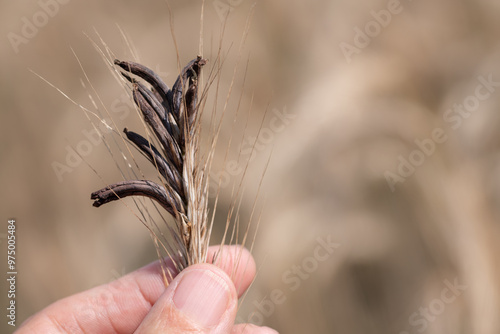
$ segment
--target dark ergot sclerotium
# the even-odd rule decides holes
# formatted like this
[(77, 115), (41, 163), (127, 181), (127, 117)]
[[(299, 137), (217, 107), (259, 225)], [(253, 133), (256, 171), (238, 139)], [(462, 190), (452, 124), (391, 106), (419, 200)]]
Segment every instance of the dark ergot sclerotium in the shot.
[(142, 79), (151, 85), (151, 89), (126, 73), (121, 73), (133, 86), (133, 98), (148, 126), (156, 138), (160, 148), (155, 147), (152, 141), (137, 133), (124, 129), (125, 135), (145, 156), (155, 167), (161, 177), (162, 185), (149, 180), (129, 180), (112, 184), (91, 194), (95, 207), (129, 196), (146, 196), (156, 201), (174, 218), (176, 225), (175, 233), (171, 233), (176, 246), (166, 245), (170, 255), (176, 254), (177, 269), (181, 270), (191, 264), (205, 261), (207, 248), (209, 233), (206, 228), (207, 209), (206, 180), (204, 165), (198, 158), (199, 122), (198, 79), (202, 68), (208, 61), (199, 56), (184, 67), (171, 89), (152, 70), (138, 63), (115, 60), (115, 64), (125, 71)]

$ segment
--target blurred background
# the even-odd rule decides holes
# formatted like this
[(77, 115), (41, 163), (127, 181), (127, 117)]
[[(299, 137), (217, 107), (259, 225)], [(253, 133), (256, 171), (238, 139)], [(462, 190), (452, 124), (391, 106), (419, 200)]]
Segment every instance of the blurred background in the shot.
[[(230, 11), (222, 39), (226, 61), (219, 77), (220, 93), (216, 103), (213, 90), (206, 107), (220, 114), (233, 77), (233, 68), (238, 65), (212, 173), (224, 176), (213, 244), (217, 244), (245, 159), (250, 161), (240, 213), (242, 223), (250, 218), (255, 198), (264, 205), (253, 251), (259, 270), (257, 279), (241, 305), (238, 320), (271, 326), (282, 333), (449, 333), (500, 334), (499, 242), (500, 200), (500, 2), (491, 0), (392, 1), (292, 1), (274, 0), (253, 2), (249, 0), (206, 0), (204, 15), (204, 56), (215, 60), (226, 12)], [(90, 94), (101, 112), (106, 106), (115, 122), (113, 128), (141, 129), (140, 122), (122, 86), (115, 79), (92, 42), (102, 46), (101, 37), (117, 58), (138, 60), (156, 71), (171, 86), (179, 71), (167, 7), (164, 1), (23, 1), (0, 1), (2, 37), (0, 76), (1, 86), (0, 192), (2, 228), (0, 235), (2, 254), (6, 254), (7, 219), (17, 219), (17, 286), (18, 324), (55, 300), (115, 279), (156, 259), (156, 253), (148, 232), (124, 206), (111, 203), (97, 210), (91, 206), (90, 193), (121, 178), (113, 161), (121, 159), (120, 154), (111, 157), (105, 146), (92, 136), (92, 126), (84, 112), (32, 72), (39, 74), (81, 105), (95, 111)], [(170, 1), (181, 65), (199, 53), (201, 1)], [(247, 19), (252, 13), (251, 27), (240, 52)], [(5, 280), (2, 284), (2, 305), (7, 305)], [(78, 160), (72, 150), (84, 152), (86, 162)], [(3, 319), (0, 332), (12, 332)], [(270, 156), (269, 164), (260, 190), (258, 186)], [(232, 137), (228, 159), (224, 152)], [(89, 84), (78, 61), (88, 74)]]

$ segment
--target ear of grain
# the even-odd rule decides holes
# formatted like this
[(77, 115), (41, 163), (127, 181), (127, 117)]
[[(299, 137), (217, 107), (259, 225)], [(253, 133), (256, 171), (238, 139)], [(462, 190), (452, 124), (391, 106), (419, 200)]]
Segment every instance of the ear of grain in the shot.
[(109, 202), (130, 196), (144, 196), (154, 200), (173, 217), (174, 227), (169, 229), (174, 245), (163, 245), (175, 260), (178, 271), (189, 265), (205, 261), (207, 252), (206, 227), (207, 206), (206, 179), (204, 171), (205, 165), (200, 159), (198, 147), (200, 130), (198, 100), (198, 79), (206, 60), (199, 56), (184, 67), (171, 89), (149, 68), (134, 62), (116, 60), (115, 63), (125, 71), (142, 79), (151, 85), (151, 89), (123, 72), (124, 77), (133, 84), (133, 98), (151, 132), (154, 134), (158, 149), (153, 141), (127, 129), (124, 130), (126, 136), (147, 159), (153, 164), (160, 174), (161, 184), (148, 180), (128, 180), (110, 185), (91, 194), (95, 206), (98, 207)]
[[(227, 109), (246, 37), (250, 26), (253, 10), (249, 15), (238, 52), (238, 56), (230, 86), (223, 106), (222, 115), (218, 121), (214, 118), (216, 106), (214, 106), (210, 130), (211, 139), (206, 153), (200, 149), (201, 118), (204, 109), (209, 89), (214, 84), (219, 92), (220, 73), (224, 60), (222, 56), (222, 43), (219, 47), (206, 81), (202, 83), (202, 68), (208, 61), (199, 56), (191, 61), (181, 70), (171, 88), (152, 70), (138, 62), (113, 60), (114, 55), (101, 38), (104, 49), (92, 42), (105, 61), (113, 69), (113, 73), (120, 73), (121, 81), (130, 89), (132, 98), (142, 119), (144, 128), (142, 133), (124, 129), (125, 136), (119, 135), (139, 172), (135, 172), (128, 162), (132, 174), (120, 170), (124, 181), (111, 184), (91, 194), (95, 208), (118, 199), (148, 228), (158, 253), (164, 274), (165, 285), (173, 275), (166, 266), (164, 255), (171, 259), (176, 271), (181, 271), (189, 265), (206, 261), (210, 237), (214, 219), (208, 219), (208, 178), (224, 115)], [(237, 243), (239, 226), (238, 209), (234, 209), (242, 190), (242, 182), (240, 182), (233, 198), (225, 230), (233, 227), (229, 243)], [(158, 174), (156, 181), (149, 180), (145, 177), (132, 153), (130, 146), (134, 146), (155, 168)], [(163, 224), (159, 226), (144, 199), (151, 201)], [(203, 51), (203, 6), (201, 7), (200, 50)], [(122, 199), (130, 196), (140, 213), (135, 212)], [(243, 246), (250, 232), (249, 226), (243, 230)], [(173, 219), (164, 219), (160, 209), (166, 210)], [(176, 51), (177, 45), (173, 26), (170, 27)], [(235, 268), (241, 264), (239, 256), (234, 263)], [(120, 147), (120, 153), (126, 161), (126, 155)], [(217, 207), (218, 190), (213, 210)], [(109, 153), (113, 156), (112, 150), (108, 147)], [(220, 38), (221, 44), (225, 27)], [(105, 117), (97, 116), (100, 121)], [(103, 140), (107, 145), (106, 140), (102, 134)], [(217, 251), (216, 257), (222, 253)], [(180, 58), (177, 50), (178, 63)]]

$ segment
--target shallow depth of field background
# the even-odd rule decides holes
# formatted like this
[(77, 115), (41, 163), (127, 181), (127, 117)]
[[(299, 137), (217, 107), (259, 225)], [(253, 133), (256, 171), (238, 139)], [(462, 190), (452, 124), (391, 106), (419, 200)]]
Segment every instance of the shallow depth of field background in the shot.
[[(260, 273), (241, 307), (239, 319), (268, 325), (283, 333), (437, 333), (491, 334), (500, 332), (500, 247), (500, 86), (492, 86), (487, 97), (462, 115), (449, 111), (454, 105), (472, 101), (482, 78), (500, 83), (500, 4), (492, 0), (401, 1), (397, 14), (376, 25), (373, 12), (387, 11), (395, 1), (293, 1), (271, 0), (257, 3), (227, 112), (214, 171), (232, 170), (226, 162), (238, 159), (237, 148), (248, 148), (262, 128), (247, 175), (241, 210), (241, 222), (249, 219), (264, 165), (272, 155), (258, 198), (265, 203), (254, 250)], [(89, 93), (113, 111), (120, 132), (125, 126), (140, 133), (142, 128), (133, 108), (127, 106), (126, 91), (117, 83), (88, 38), (100, 44), (97, 31), (119, 59), (134, 59), (119, 30), (124, 30), (143, 63), (157, 71), (170, 86), (178, 72), (167, 7), (163, 1), (68, 1), (16, 52), (7, 38), (11, 32), (21, 35), (25, 18), (30, 21), (41, 11), (40, 3), (25, 0), (0, 3), (2, 45), (0, 49), (1, 119), (0, 145), (1, 257), (5, 264), (7, 218), (17, 218), (18, 273), (17, 290), (18, 324), (52, 302), (69, 295), (111, 281), (156, 259), (154, 248), (146, 229), (118, 202), (96, 209), (91, 206), (90, 192), (121, 179), (104, 144), (93, 145), (85, 159), (102, 177), (104, 182), (84, 163), (78, 163), (58, 181), (52, 163), (66, 164), (67, 148), (81, 146), (92, 127), (82, 111), (28, 70), (33, 70), (57, 86), (74, 100), (92, 109)], [(223, 24), (213, 4), (233, 4), (223, 38), (223, 51), (229, 53), (220, 78), (221, 95), (216, 108), (219, 116), (237, 59), (241, 36), (253, 3), (249, 1), (205, 1), (204, 55), (215, 54)], [(200, 1), (170, 1), (182, 65), (198, 54)], [(341, 50), (341, 43), (355, 44), (355, 29), (371, 28), (372, 38), (347, 59)], [(241, 173), (235, 172), (221, 192), (218, 231)], [(401, 162), (411, 158), (419, 164), (391, 189), (386, 179), (388, 171), (397, 175)], [(427, 143), (440, 128), (442, 141), (428, 144), (428, 155), (417, 153), (417, 141)], [(85, 79), (71, 48), (79, 58), (93, 85), (81, 86)], [(336, 243), (331, 254), (317, 247), (329, 242)], [(223, 154), (232, 134), (234, 139), (227, 161)], [(2, 313), (0, 332), (11, 332)], [(6, 304), (6, 289), (1, 283), (2, 309)], [(249, 57), (249, 68), (242, 91), (244, 68)], [(234, 113), (242, 93), (241, 112)], [(206, 111), (212, 113), (212, 97)], [(456, 283), (460, 289), (446, 291)]]

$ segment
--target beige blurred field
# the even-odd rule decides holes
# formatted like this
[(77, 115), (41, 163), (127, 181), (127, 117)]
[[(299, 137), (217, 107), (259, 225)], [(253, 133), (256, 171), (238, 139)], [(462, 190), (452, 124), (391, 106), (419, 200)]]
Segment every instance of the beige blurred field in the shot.
[[(251, 28), (244, 44), (220, 140), (220, 151), (214, 164), (214, 171), (235, 171), (228, 163), (257, 138), (255, 157), (249, 166), (241, 208), (241, 222), (249, 219), (257, 192), (259, 207), (264, 206), (253, 252), (259, 267), (257, 279), (241, 305), (239, 320), (271, 326), (282, 333), (500, 334), (500, 130), (500, 4), (495, 0), (389, 1), (278, 1), (249, 1), (206, 0), (204, 22), (204, 55), (213, 60), (221, 37), (220, 3), (232, 8), (222, 39), (227, 58), (219, 81), (222, 99), (230, 85), (247, 18), (254, 8)], [(115, 111), (116, 128), (140, 129), (140, 123), (125, 94), (92, 44), (101, 38), (120, 59), (137, 59), (158, 72), (170, 86), (179, 72), (167, 6), (164, 1), (63, 1), (48, 20), (20, 44), (12, 45), (12, 33), (22, 36), (24, 23), (42, 15), (41, 1), (0, 1), (2, 29), (0, 178), (2, 271), (5, 265), (7, 220), (14, 217), (17, 222), (17, 323), (62, 297), (111, 281), (156, 259), (155, 249), (147, 231), (134, 216), (121, 205), (112, 203), (96, 210), (91, 204), (89, 193), (121, 178), (104, 144), (92, 145), (85, 159), (100, 176), (84, 163), (74, 163), (69, 172), (56, 176), (54, 162), (67, 165), (68, 149), (82, 147), (92, 126), (82, 111), (32, 72), (44, 77), (75, 101), (93, 109), (89, 95), (103, 99), (97, 104)], [(201, 1), (170, 1), (181, 64), (198, 55)], [(237, 173), (221, 191), (214, 245), (219, 239), (225, 215), (241, 173)], [(260, 192), (257, 186), (270, 156), (270, 161)], [(2, 306), (8, 305), (5, 281), (1, 291)], [(12, 332), (2, 313), (1, 332)], [(224, 151), (232, 137), (230, 156), (224, 161)], [(207, 117), (215, 102), (212, 90)], [(216, 110), (219, 116), (224, 102), (220, 98)], [(351, 52), (348, 56), (341, 50), (349, 43)], [(93, 85), (87, 83), (79, 61)], [(235, 112), (241, 95), (241, 111)]]

